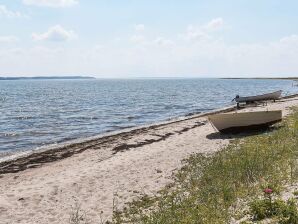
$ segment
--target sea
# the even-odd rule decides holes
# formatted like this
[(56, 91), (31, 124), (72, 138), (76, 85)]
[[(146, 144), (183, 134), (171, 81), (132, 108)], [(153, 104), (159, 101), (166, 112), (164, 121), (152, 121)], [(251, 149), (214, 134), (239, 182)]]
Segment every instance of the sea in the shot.
[(24, 152), (42, 147), (51, 144), (57, 144), (76, 139), (82, 139), (104, 133), (157, 122), (188, 115), (206, 112), (226, 106), (233, 105), (231, 101), (237, 94), (241, 96), (259, 94), (283, 89), (283, 95), (290, 95), (298, 92), (298, 87), (294, 87), (291, 80), (232, 79), (112, 79), (92, 79), (90, 80), (20, 80), (0, 81), (0, 156), (4, 156), (19, 152)]

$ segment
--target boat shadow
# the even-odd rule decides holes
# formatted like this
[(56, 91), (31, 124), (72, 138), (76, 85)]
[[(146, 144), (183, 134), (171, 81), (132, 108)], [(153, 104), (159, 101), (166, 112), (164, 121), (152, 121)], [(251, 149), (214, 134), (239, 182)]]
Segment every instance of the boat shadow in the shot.
[(269, 133), (278, 130), (283, 126), (281, 125), (277, 125), (279, 126), (274, 126), (261, 129), (257, 130), (251, 130), (239, 133), (232, 133), (226, 134), (218, 132), (212, 133), (207, 135), (206, 138), (210, 140), (219, 139), (225, 140), (226, 139), (238, 139), (246, 137), (258, 135), (266, 133)]

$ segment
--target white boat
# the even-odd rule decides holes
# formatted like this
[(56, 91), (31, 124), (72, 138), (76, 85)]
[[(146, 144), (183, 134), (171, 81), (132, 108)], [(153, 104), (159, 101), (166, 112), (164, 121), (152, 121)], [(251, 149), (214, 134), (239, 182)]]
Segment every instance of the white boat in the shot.
[(282, 121), (282, 113), (281, 109), (276, 111), (260, 111), (254, 112), (226, 113), (216, 114), (208, 116), (209, 120), (218, 131), (224, 133), (236, 133), (249, 131), (254, 130), (258, 130), (266, 128), (273, 124)]
[(244, 97), (236, 96), (235, 100), (237, 103), (246, 102), (254, 102), (259, 101), (274, 100), (278, 100), (281, 96), (282, 90), (280, 90), (275, 92), (259, 95), (254, 96), (250, 96)]

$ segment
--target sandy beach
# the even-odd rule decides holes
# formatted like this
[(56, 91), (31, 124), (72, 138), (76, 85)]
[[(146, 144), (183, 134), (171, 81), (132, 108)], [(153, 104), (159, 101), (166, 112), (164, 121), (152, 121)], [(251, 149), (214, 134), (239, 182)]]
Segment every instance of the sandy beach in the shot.
[[(101, 213), (104, 220), (110, 220), (114, 206), (121, 208), (128, 202), (144, 194), (153, 194), (171, 182), (171, 174), (182, 166), (182, 160), (194, 153), (213, 153), (225, 147), (230, 141), (229, 136), (220, 136), (207, 120), (207, 115), (195, 115), (184, 119), (171, 121), (163, 123), (125, 131), (99, 138), (95, 138), (85, 142), (71, 144), (55, 149), (34, 153), (26, 156), (0, 163), (0, 223), (18, 223), (29, 224), (42, 223), (63, 224), (69, 223), (69, 219), (75, 205), (79, 204), (91, 223), (99, 223)], [(290, 111), (290, 107), (298, 105), (298, 96), (291, 98), (283, 99), (274, 103), (269, 103), (265, 106), (251, 107), (241, 110), (244, 111), (271, 110), (282, 110), (285, 117)], [(230, 112), (233, 108), (226, 108)]]

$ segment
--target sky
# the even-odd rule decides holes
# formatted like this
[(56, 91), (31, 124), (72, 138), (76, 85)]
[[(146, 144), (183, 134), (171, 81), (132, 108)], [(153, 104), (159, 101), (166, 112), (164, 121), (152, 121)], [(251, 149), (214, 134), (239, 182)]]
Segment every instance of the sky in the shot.
[(279, 77), (298, 76), (298, 0), (155, 0), (0, 0), (0, 76), (47, 76), (84, 75), (102, 78), (166, 77)]

